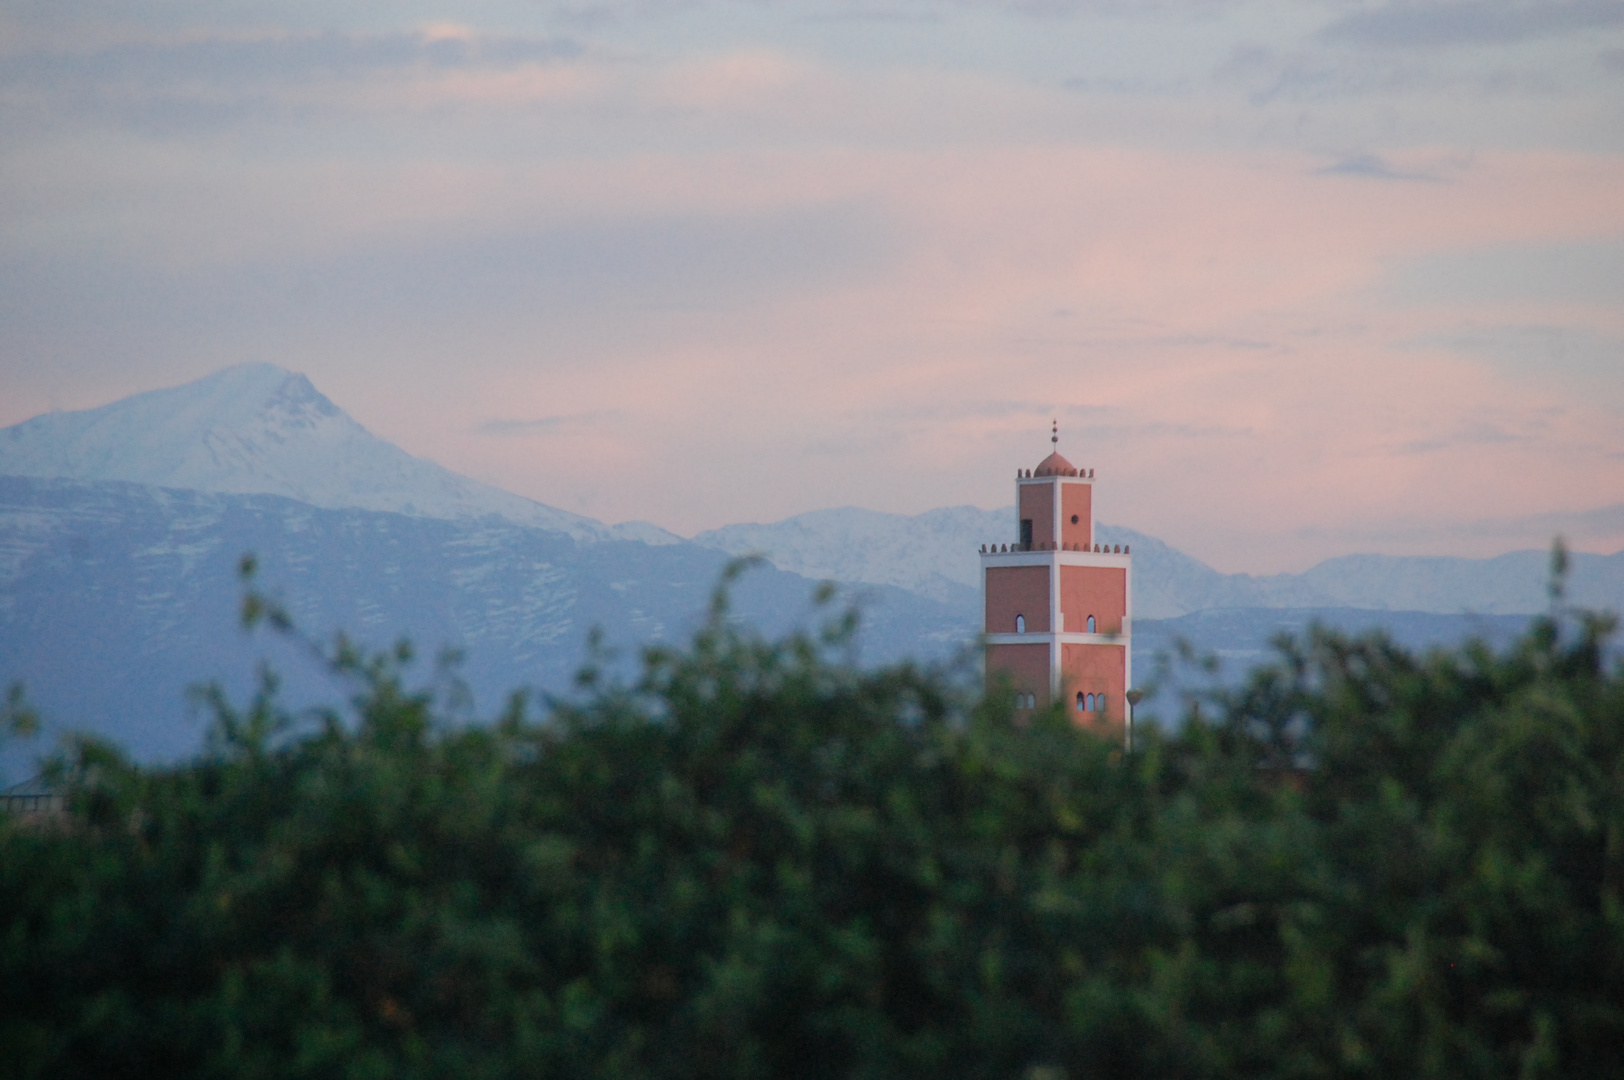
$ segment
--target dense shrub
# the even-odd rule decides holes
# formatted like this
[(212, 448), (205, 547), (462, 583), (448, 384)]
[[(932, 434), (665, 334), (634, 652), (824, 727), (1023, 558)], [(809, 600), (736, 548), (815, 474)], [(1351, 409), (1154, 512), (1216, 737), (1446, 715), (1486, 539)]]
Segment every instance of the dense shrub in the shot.
[(342, 643), (328, 658), (356, 687), (347, 709), (305, 718), (284, 714), (271, 681), (244, 710), (218, 697), (210, 752), (178, 767), (136, 767), (103, 743), (81, 743), (61, 765), (74, 813), (54, 829), (0, 820), (0, 1071), (13, 1076), (1103, 1077), (1602, 1076), (1624, 1072), (1624, 672), (1605, 666), (1606, 622), (1541, 620), (1504, 656), (1474, 645), (1417, 657), (1384, 640), (1316, 633), (1167, 736), (1148, 731), (1130, 755), (1050, 714), (1016, 727), (997, 694), (978, 701), (940, 672), (845, 665), (839, 633), (766, 642), (733, 625), (723, 607), (684, 650), (649, 650), (635, 686), (597, 685), (532, 719), (520, 700), (489, 725), (451, 723), (437, 695), (405, 688), (401, 656), (364, 657)]

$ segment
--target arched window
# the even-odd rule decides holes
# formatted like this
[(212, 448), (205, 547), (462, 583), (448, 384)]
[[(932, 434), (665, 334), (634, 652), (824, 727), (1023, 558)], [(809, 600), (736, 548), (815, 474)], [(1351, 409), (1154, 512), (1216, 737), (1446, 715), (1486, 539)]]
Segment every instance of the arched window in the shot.
[(1087, 619), (1087, 633), (1096, 633), (1096, 618), (1091, 614)]
[(1023, 615), (1019, 614), (1016, 616), (1015, 625), (1016, 633), (1023, 634), (1026, 632), (1026, 623)]
[(1085, 711), (1085, 694), (1079, 691), (1076, 696), (1076, 711)]
[(1091, 712), (1095, 710), (1095, 694), (1087, 694), (1086, 697), (1085, 711)]
[(1102, 693), (1095, 695), (1095, 711), (1102, 712), (1106, 711), (1106, 695)]

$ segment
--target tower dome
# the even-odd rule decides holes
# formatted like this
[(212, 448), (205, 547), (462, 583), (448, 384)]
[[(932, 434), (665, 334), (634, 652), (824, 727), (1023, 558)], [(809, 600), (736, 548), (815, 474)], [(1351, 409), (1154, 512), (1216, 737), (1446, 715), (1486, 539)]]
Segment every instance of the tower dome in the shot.
[(1043, 460), (1033, 473), (1033, 477), (1054, 476), (1069, 476), (1076, 475), (1077, 471), (1071, 463), (1056, 451)]

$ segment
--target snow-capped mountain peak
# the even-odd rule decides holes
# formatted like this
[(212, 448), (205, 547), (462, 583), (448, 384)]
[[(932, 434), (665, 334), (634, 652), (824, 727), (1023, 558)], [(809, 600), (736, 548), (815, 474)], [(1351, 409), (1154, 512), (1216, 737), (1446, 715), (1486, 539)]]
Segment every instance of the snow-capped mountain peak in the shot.
[(268, 364), (248, 364), (223, 370), (183, 386), (150, 391), (92, 410), (44, 414), (0, 432), (0, 474), (96, 481), (118, 481), (231, 494), (274, 494), (326, 508), (370, 509), (455, 520), (493, 515), (518, 523), (567, 533), (583, 540), (631, 538), (658, 543), (662, 532), (650, 526), (612, 527), (468, 479), (377, 438), (319, 392), (305, 376)]

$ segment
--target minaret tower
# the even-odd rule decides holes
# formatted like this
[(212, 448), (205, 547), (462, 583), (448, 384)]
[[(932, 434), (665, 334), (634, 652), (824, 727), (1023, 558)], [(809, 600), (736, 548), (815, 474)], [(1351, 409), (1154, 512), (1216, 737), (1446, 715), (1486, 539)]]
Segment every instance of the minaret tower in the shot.
[(1060, 700), (1078, 723), (1127, 737), (1131, 714), (1126, 694), (1131, 687), (1131, 557), (1126, 547), (1095, 544), (1092, 514), (1093, 469), (1077, 469), (1058, 453), (1057, 422), (1050, 438), (1056, 449), (1034, 469), (1017, 472), (1017, 542), (983, 546), (981, 560), (985, 614), (986, 668), (989, 678), (1000, 672), (1008, 678), (1016, 696), (1017, 716)]

